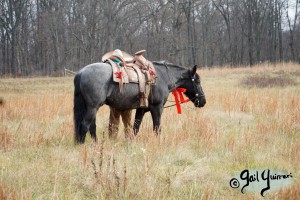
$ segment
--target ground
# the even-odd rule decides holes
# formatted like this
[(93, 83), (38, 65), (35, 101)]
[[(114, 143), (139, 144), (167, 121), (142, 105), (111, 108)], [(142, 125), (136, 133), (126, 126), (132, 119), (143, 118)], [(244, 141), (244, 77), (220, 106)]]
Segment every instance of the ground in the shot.
[(230, 179), (239, 176), (242, 171), (248, 169), (252, 172), (260, 170), (270, 170), (279, 174), (291, 174), (288, 184), (277, 189), (272, 188), (264, 193), (266, 199), (297, 199), (300, 195), (300, 156), (300, 66), (296, 64), (286, 63), (276, 65), (266, 63), (253, 67), (200, 69), (201, 83), (208, 101), (204, 108), (195, 108), (191, 102), (182, 106), (183, 114), (178, 115), (175, 107), (165, 109), (162, 118), (162, 133), (158, 138), (153, 134), (151, 117), (147, 114), (143, 122), (139, 136), (132, 141), (125, 139), (123, 131), (120, 132), (117, 141), (110, 141), (107, 136), (109, 110), (106, 105), (97, 112), (97, 128), (98, 144), (94, 144), (88, 135), (85, 145), (73, 145), (73, 77), (49, 78), (0, 78), (0, 124), (0, 199), (222, 199), (262, 199), (261, 188), (251, 191), (249, 186), (243, 195), (240, 187), (235, 189), (230, 186)]

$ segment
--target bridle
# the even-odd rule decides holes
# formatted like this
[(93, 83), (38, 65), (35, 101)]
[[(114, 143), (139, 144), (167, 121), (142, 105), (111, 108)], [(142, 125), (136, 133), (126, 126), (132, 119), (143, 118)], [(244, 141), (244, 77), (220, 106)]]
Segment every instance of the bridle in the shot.
[[(204, 97), (206, 96), (202, 93), (204, 92), (199, 90), (202, 90), (198, 88), (197, 85), (196, 81), (192, 74), (191, 73), (190, 69), (189, 72), (190, 77), (188, 78), (183, 78), (180, 80), (189, 80), (191, 79), (192, 80), (193, 88), (194, 86), (194, 91), (196, 91), (196, 93), (194, 97), (189, 99), (192, 100), (190, 101), (196, 100), (194, 99)], [(163, 64), (166, 68), (167, 73), (170, 81), (171, 81), (172, 85), (169, 86), (170, 90), (171, 88), (173, 89), (177, 88), (176, 84), (173, 79), (173, 76), (170, 76), (170, 73), (169, 68), (166, 62), (163, 62)], [(171, 107), (177, 105), (175, 104), (172, 105), (164, 107), (165, 108)], [(198, 94), (200, 93), (201, 95)], [(184, 103), (179, 103), (182, 104)], [(192, 78), (190, 78), (191, 76)]]
[[(193, 88), (194, 86), (194, 91), (197, 91), (194, 98), (200, 97), (198, 98), (203, 97), (205, 97), (205, 94), (204, 96), (203, 91), (200, 91), (201, 89), (197, 87), (197, 85), (195, 79), (196, 78), (192, 78)], [(192, 77), (190, 70), (189, 72)], [(201, 95), (198, 94), (201, 93)]]

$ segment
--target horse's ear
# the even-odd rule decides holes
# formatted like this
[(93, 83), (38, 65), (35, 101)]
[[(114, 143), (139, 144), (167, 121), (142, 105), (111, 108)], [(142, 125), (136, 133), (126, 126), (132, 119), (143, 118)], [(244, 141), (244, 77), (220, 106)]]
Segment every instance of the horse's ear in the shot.
[(192, 73), (195, 74), (196, 74), (197, 69), (197, 65), (193, 65), (195, 66), (192, 68)]

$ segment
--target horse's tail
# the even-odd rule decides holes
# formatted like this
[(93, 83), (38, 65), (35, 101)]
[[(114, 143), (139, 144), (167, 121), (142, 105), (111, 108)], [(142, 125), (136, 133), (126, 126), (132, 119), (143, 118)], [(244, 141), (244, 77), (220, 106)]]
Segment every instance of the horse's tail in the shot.
[(81, 127), (80, 125), (86, 112), (87, 108), (86, 109), (86, 104), (81, 92), (80, 87), (81, 73), (79, 73), (75, 75), (74, 82), (74, 106), (73, 110), (74, 114), (74, 130), (75, 128), (74, 136), (74, 140), (75, 144), (82, 143), (81, 138), (82, 138), (81, 133), (82, 135)]

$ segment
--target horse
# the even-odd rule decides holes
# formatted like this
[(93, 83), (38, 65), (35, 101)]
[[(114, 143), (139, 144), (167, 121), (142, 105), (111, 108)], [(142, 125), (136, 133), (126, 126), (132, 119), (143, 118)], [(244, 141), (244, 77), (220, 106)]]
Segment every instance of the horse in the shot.
[(203, 107), (206, 103), (206, 99), (200, 83), (200, 76), (196, 73), (197, 65), (190, 69), (163, 61), (153, 62), (157, 78), (156, 82), (152, 87), (148, 99), (148, 108), (140, 107), (139, 87), (137, 83), (127, 83), (124, 87), (122, 91), (120, 91), (119, 84), (113, 82), (113, 74), (111, 66), (106, 63), (94, 63), (86, 66), (76, 73), (74, 80), (74, 106), (73, 110), (74, 114), (74, 126), (75, 130), (74, 137), (75, 144), (81, 144), (85, 142), (86, 133), (89, 131), (91, 136), (94, 141), (97, 141), (96, 130), (96, 114), (98, 109), (105, 104), (120, 110), (125, 110), (136, 109), (135, 121), (133, 128), (135, 136), (139, 131), (140, 126), (143, 117), (146, 112), (150, 111), (153, 123), (153, 131), (157, 134), (160, 132), (161, 116), (166, 102), (170, 92), (177, 88), (185, 88), (186, 90), (184, 94), (192, 101), (195, 107)]

